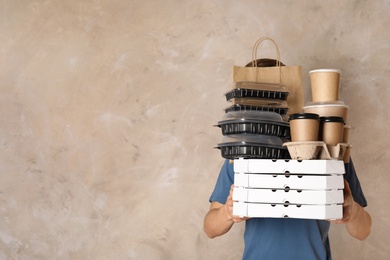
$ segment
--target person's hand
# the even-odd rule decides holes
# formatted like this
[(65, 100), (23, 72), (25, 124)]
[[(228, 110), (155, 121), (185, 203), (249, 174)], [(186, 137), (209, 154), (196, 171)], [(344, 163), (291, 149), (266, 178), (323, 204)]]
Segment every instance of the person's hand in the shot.
[(357, 204), (354, 200), (348, 183), (344, 178), (344, 194), (343, 213), (343, 218), (338, 220), (331, 220), (330, 222), (338, 224), (344, 224), (348, 223), (351, 219), (355, 217), (357, 210)]
[(235, 216), (233, 214), (233, 198), (232, 200), (233, 195), (234, 185), (232, 185), (228, 196), (226, 201), (225, 206), (227, 210), (229, 215), (235, 223), (241, 222), (246, 220), (250, 218), (247, 217), (243, 217)]

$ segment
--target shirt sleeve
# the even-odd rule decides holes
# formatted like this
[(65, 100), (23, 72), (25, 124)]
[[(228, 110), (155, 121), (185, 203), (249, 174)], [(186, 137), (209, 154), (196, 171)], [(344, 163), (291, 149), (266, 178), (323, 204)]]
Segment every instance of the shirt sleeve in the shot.
[(212, 202), (218, 202), (222, 204), (225, 204), (230, 191), (231, 186), (234, 182), (234, 173), (233, 164), (231, 164), (229, 160), (225, 160), (218, 177), (214, 190), (210, 197), (209, 201)]
[(345, 164), (345, 170), (346, 172), (344, 177), (349, 184), (354, 200), (363, 207), (367, 207), (367, 202), (363, 192), (358, 178), (353, 164), (352, 159), (350, 159), (350, 162)]

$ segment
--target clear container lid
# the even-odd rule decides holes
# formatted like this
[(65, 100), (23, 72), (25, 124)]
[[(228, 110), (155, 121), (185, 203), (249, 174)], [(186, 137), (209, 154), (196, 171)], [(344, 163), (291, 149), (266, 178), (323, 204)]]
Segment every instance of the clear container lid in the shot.
[(284, 107), (288, 106), (287, 101), (285, 100), (272, 99), (254, 98), (233, 98), (235, 99), (230, 99), (229, 102), (231, 102), (234, 104), (246, 105), (255, 106), (261, 106), (276, 107), (280, 107), (280, 106)]
[(243, 81), (239, 81), (241, 82), (236, 82), (232, 84), (232, 88), (254, 89), (259, 90), (275, 91), (282, 92), (289, 92), (286, 86), (281, 84), (267, 83), (257, 82)]
[(235, 135), (226, 135), (222, 137), (222, 143), (231, 143), (252, 144), (264, 144), (271, 145), (280, 146), (284, 143), (280, 137), (268, 135), (250, 134), (237, 134)]
[(224, 114), (223, 120), (231, 120), (242, 119), (240, 120), (251, 119), (262, 120), (271, 121), (282, 122), (283, 120), (282, 116), (279, 114), (275, 112), (267, 111), (243, 110), (241, 111), (230, 111)]

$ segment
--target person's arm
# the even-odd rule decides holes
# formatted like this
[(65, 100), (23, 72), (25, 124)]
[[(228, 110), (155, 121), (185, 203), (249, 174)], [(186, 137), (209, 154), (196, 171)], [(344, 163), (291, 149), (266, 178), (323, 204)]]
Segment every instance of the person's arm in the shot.
[(230, 230), (234, 223), (243, 221), (249, 218), (244, 218), (233, 216), (233, 202), (232, 198), (233, 192), (233, 184), (230, 190), (229, 197), (228, 195), (225, 205), (218, 202), (213, 202), (211, 203), (209, 212), (206, 215), (204, 221), (204, 230), (209, 238), (214, 238), (222, 235), (226, 233)]
[(354, 200), (352, 195), (351, 190), (347, 181), (345, 181), (344, 193), (343, 216), (341, 220), (332, 221), (333, 223), (342, 224), (346, 224), (346, 228), (348, 232), (351, 236), (356, 238), (362, 240), (366, 239), (369, 235), (371, 231), (371, 226), (372, 224), (371, 217), (367, 211), (360, 205), (356, 202)]

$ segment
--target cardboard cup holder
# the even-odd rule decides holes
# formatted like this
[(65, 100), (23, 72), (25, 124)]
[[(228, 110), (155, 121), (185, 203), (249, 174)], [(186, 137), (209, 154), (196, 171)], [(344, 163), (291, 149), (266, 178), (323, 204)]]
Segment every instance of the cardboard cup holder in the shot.
[(351, 146), (346, 143), (340, 143), (334, 146), (332, 145), (326, 145), (325, 142), (319, 141), (304, 141), (300, 142), (287, 142), (283, 144), (288, 150), (292, 159), (301, 160), (321, 159), (328, 160), (343, 160), (349, 159), (345, 155), (350, 150)]
[(286, 146), (289, 152), (292, 159), (303, 160), (318, 159), (321, 152), (325, 144), (324, 142), (320, 141), (303, 141), (299, 142), (287, 142), (282, 145)]
[(351, 147), (352, 146), (346, 143), (340, 143), (334, 146), (332, 145), (325, 145), (326, 149), (324, 148), (320, 154), (320, 159), (324, 159), (328, 160), (330, 159), (343, 160), (345, 154)]

